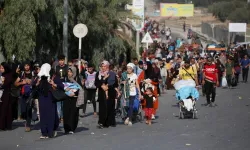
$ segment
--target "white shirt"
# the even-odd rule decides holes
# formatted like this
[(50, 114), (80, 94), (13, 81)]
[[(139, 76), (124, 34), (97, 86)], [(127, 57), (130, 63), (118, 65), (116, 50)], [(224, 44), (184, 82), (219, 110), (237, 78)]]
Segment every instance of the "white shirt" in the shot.
[(136, 96), (137, 92), (136, 94), (136, 82), (138, 78), (136, 74), (134, 73), (130, 74), (127, 75), (129, 79), (128, 83), (129, 82), (130, 96)]

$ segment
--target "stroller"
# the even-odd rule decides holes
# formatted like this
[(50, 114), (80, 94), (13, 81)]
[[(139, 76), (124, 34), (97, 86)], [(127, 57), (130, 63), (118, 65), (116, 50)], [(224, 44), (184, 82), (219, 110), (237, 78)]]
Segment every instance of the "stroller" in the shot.
[[(129, 100), (128, 100), (124, 97), (126, 96), (124, 91), (122, 95), (119, 99), (118, 98), (116, 105), (116, 109), (115, 114), (116, 112), (116, 118), (120, 118), (124, 121), (125, 121), (128, 115), (129, 107)], [(137, 93), (136, 98), (134, 101), (133, 110), (133, 114), (132, 121), (135, 122), (142, 122), (143, 120), (142, 110), (142, 106), (140, 100), (139, 101), (139, 96)]]
[(176, 98), (179, 102), (178, 101), (179, 109), (179, 118), (181, 119), (190, 118), (197, 119), (197, 115), (196, 102), (199, 98), (199, 93), (197, 89), (195, 88), (195, 84), (193, 80), (182, 80), (177, 82), (176, 82), (174, 86), (175, 86), (176, 92)]

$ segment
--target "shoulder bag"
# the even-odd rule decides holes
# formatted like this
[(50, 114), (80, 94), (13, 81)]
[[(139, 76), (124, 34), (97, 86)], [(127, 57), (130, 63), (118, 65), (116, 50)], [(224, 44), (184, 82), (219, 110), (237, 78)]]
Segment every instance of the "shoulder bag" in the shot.
[[(186, 72), (186, 74), (187, 72), (189, 76), (195, 81), (194, 77), (183, 67), (182, 70), (183, 68)], [(193, 67), (191, 68), (193, 69)], [(195, 70), (193, 70), (193, 71), (194, 71)]]
[[(67, 95), (66, 95), (64, 90), (58, 89), (56, 89), (52, 88), (51, 91), (52, 95), (54, 99), (53, 98), (53, 102), (60, 102), (65, 100), (66, 98), (67, 100)], [(54, 77), (53, 75), (52, 80), (54, 80), (55, 76)]]

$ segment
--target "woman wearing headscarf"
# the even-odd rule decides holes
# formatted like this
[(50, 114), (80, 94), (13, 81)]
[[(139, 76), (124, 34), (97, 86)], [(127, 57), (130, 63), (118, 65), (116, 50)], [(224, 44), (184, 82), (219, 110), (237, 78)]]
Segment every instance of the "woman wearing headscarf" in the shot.
[[(103, 127), (107, 127), (111, 126), (114, 127), (116, 126), (115, 115), (115, 99), (118, 92), (118, 95), (120, 95), (117, 88), (118, 88), (118, 81), (115, 73), (111, 71), (109, 71), (109, 62), (107, 61), (103, 61), (101, 65), (101, 69), (96, 75), (95, 84), (98, 89), (99, 112), (99, 117), (98, 126), (101, 130)], [(108, 95), (108, 96), (106, 95), (107, 93)]]
[[(66, 134), (73, 134), (75, 131), (77, 127), (78, 123), (79, 113), (79, 109), (76, 105), (77, 101), (77, 99), (80, 93), (79, 90), (76, 92), (72, 94), (74, 95), (68, 96), (68, 97), (64, 102), (63, 108), (64, 120), (63, 125), (64, 123), (64, 129)], [(81, 83), (80, 79), (77, 77), (76, 76), (76, 70), (74, 70), (71, 68), (68, 69), (68, 74), (66, 78), (66, 82), (77, 84), (80, 88)], [(82, 90), (84, 89), (79, 89)], [(66, 90), (67, 92), (67, 89)]]
[(3, 91), (0, 104), (0, 130), (11, 130), (12, 128), (12, 102), (10, 94), (11, 90), (11, 85), (13, 81), (12, 76), (11, 69), (9, 65), (7, 63), (3, 62), (0, 66), (0, 71), (2, 74), (1, 78), (2, 84), (1, 88)]
[(13, 64), (12, 66), (12, 70), (15, 72), (12, 73), (13, 81), (11, 87), (11, 91), (12, 107), (12, 116), (13, 120), (18, 119), (18, 102), (20, 94), (20, 86), (26, 84), (25, 81), (20, 82), (22, 81), (21, 80), (19, 76), (20, 76), (20, 69), (19, 65), (17, 65)]
[(138, 80), (138, 76), (133, 72), (135, 67), (136, 66), (132, 63), (129, 63), (127, 66), (127, 71), (122, 74), (122, 85), (126, 94), (125, 97), (129, 103), (128, 106), (128, 115), (124, 123), (126, 125), (132, 126), (132, 121), (134, 102), (136, 100), (136, 96), (139, 95), (139, 99), (141, 99), (141, 94), (139, 85)]
[(154, 75), (158, 80), (157, 87), (157, 91), (159, 95), (161, 95), (160, 88), (159, 84), (162, 78), (161, 76), (160, 67), (159, 69), (156, 63), (153, 63), (152, 65), (153, 69), (153, 73)]
[[(151, 64), (148, 60), (147, 65), (147, 69), (145, 71), (145, 78), (147, 83), (148, 81), (150, 85), (151, 84), (154, 86), (153, 91), (154, 97), (155, 95), (156, 101), (154, 103), (154, 107), (153, 112), (152, 119), (155, 119), (156, 111), (158, 108), (158, 92), (157, 87), (159, 83), (159, 79), (161, 79), (159, 70), (157, 73), (156, 69), (157, 70), (154, 66), (153, 68), (153, 64)], [(149, 79), (151, 80), (146, 80)], [(144, 103), (143, 105), (145, 105)]]
[(53, 100), (52, 89), (59, 89), (63, 90), (65, 88), (64, 87), (59, 77), (57, 76), (53, 73), (50, 74), (51, 69), (50, 65), (46, 63), (42, 65), (40, 72), (38, 74), (39, 78), (36, 84), (39, 94), (39, 101), (40, 121), (40, 126), (42, 135), (39, 139), (51, 138), (56, 136), (56, 134), (55, 130), (58, 128), (59, 124), (59, 120), (57, 112), (57, 108), (56, 104)]

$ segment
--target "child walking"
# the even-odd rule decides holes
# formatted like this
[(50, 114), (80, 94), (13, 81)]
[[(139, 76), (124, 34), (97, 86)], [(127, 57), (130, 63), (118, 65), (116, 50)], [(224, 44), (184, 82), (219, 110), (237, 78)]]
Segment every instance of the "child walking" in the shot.
[(145, 93), (144, 98), (146, 102), (145, 114), (146, 118), (146, 124), (150, 125), (152, 124), (151, 121), (152, 116), (153, 112), (153, 109), (154, 103), (156, 100), (155, 96), (153, 94), (153, 89), (150, 87), (149, 86), (146, 90), (146, 95)]

